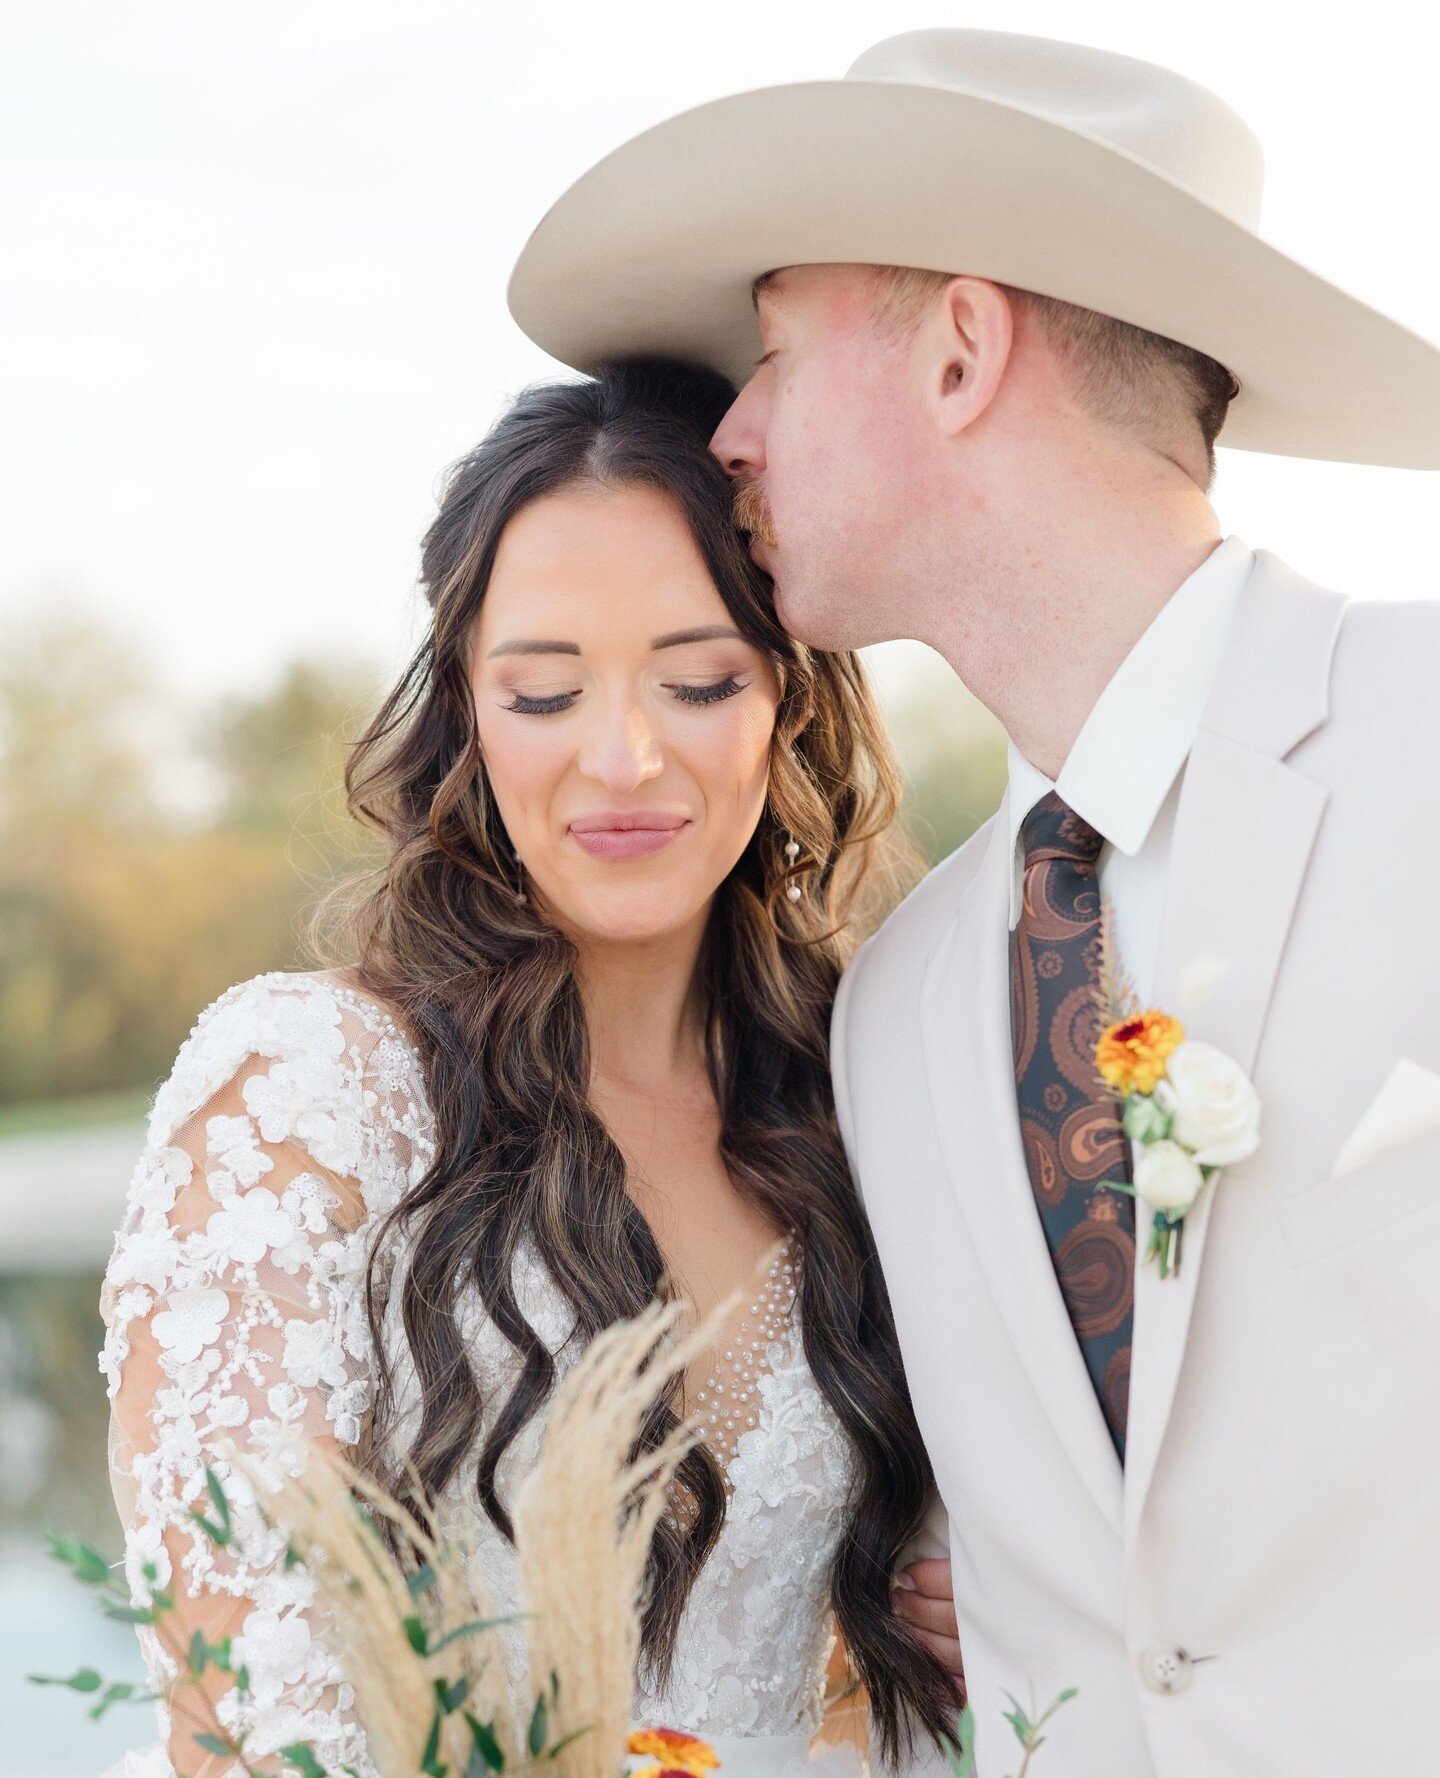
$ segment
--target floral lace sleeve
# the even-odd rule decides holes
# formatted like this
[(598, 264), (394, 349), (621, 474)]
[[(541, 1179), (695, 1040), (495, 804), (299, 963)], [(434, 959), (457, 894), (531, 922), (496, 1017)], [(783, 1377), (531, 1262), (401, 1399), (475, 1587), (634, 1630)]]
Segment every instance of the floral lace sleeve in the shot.
[[(234, 1664), (248, 1667), (251, 1695), (243, 1700), (222, 1674), (207, 1674), (206, 1687), (228, 1735), (246, 1735), (246, 1755), (257, 1760), (294, 1740), (313, 1740), (324, 1764), (371, 1772), (349, 1692), (325, 1643), (304, 1570), (284, 1570), (282, 1539), (265, 1528), (249, 1488), (219, 1453), (231, 1440), (264, 1466), (285, 1465), (293, 1428), (345, 1448), (356, 1444), (367, 1409), (370, 1344), (363, 1294), (368, 1232), (429, 1163), (431, 1147), (414, 1050), (381, 1007), (325, 976), (275, 974), (237, 986), (202, 1015), (156, 1099), (101, 1296), (107, 1336), (101, 1362), (111, 1397), (110, 1474), (125, 1534), (126, 1572), (138, 1602), (145, 1595), (144, 1565), (152, 1564), (178, 1604), (162, 1642), (150, 1626), (138, 1630), (154, 1691), (163, 1692), (179, 1671), (178, 1655), (198, 1628), (212, 1644), (231, 1635)], [(137, 1770), (218, 1778), (241, 1769), (232, 1759), (200, 1751), (192, 1737), (201, 1724), (193, 1690), (157, 1706), (161, 1743)], [(206, 1508), (205, 1464), (220, 1474), (234, 1510), (234, 1542), (218, 1549), (193, 1520), (190, 1508)]]

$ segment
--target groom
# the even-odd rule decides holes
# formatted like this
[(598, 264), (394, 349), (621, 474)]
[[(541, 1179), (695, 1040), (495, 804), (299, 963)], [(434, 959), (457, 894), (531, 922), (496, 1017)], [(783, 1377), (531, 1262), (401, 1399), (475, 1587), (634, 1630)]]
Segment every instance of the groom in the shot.
[[(890, 1282), (914, 1399), (946, 1509), (960, 1635), (985, 1778), (1006, 1769), (1005, 1696), (1080, 1691), (1046, 1730), (1045, 1778), (1283, 1778), (1429, 1771), (1440, 1729), (1425, 1713), (1440, 1655), (1440, 946), (1422, 909), (1440, 881), (1440, 609), (1384, 584), (1354, 590), (1402, 600), (1351, 604), (1220, 529), (1208, 499), (1215, 445), (1410, 467), (1440, 467), (1440, 353), (1264, 245), (1256, 231), (1262, 165), (1254, 137), (1221, 101), (1177, 75), (1119, 56), (1040, 40), (958, 30), (912, 33), (869, 50), (846, 78), (745, 94), (683, 115), (618, 150), (561, 199), (531, 239), (511, 285), (516, 316), (543, 346), (582, 368), (629, 350), (664, 351), (718, 365), (745, 386), (715, 439), (789, 628), (825, 649), (915, 636), (938, 650), (1009, 731), (1010, 784), (998, 815), (928, 878), (863, 951), (844, 981), (833, 1028), (837, 1108)], [(1108, 939), (1141, 1004), (1171, 1013), (1251, 1076), (1262, 1104), (1260, 1148), (1211, 1181), (1186, 1215), (1178, 1273), (1144, 1262), (1151, 1208), (1098, 1183), (1130, 1178), (1132, 1150), (1094, 1066), (1102, 903), (1113, 909)], [(915, 1622), (942, 1627), (919, 1594)]]

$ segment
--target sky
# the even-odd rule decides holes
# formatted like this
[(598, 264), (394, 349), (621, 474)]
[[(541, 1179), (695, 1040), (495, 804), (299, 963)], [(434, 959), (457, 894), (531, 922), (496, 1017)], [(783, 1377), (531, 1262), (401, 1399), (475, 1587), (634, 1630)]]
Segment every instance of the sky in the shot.
[[(91, 607), (136, 639), (164, 678), (197, 700), (265, 684), (291, 656), (364, 656), (397, 666), (418, 634), (417, 551), (444, 467), (470, 446), (519, 387), (559, 370), (518, 332), (503, 304), (509, 266), (550, 200), (604, 151), (666, 115), (730, 90), (841, 73), (864, 46), (898, 30), (948, 23), (1063, 37), (1167, 63), (1215, 89), (1250, 121), (1268, 152), (1264, 234), (1283, 250), (1424, 334), (1440, 339), (1440, 124), (1433, 90), (1440, 26), (1408, 0), (1302, 12), (1280, 0), (1211, 0), (1184, 8), (1137, 0), (986, 0), (965, 6), (900, 0), (589, 0), (585, 5), (439, 0), (50, 1), (11, 13), (0, 89), (0, 519), (0, 624), (63, 599)], [(1222, 453), (1215, 498), (1224, 527), (1357, 597), (1435, 596), (1439, 476)]]

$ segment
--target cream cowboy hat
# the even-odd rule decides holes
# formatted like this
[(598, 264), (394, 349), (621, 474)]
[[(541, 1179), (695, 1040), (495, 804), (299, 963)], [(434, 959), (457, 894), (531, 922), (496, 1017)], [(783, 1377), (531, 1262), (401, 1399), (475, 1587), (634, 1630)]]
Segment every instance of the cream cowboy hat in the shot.
[(618, 355), (658, 352), (710, 365), (743, 383), (759, 350), (750, 289), (756, 276), (784, 265), (833, 262), (894, 264), (973, 274), (1083, 305), (1198, 348), (1229, 367), (1242, 386), (1222, 435), (1225, 445), (1274, 453), (1417, 468), (1440, 468), (1440, 350), (1288, 258), (1257, 235), (1264, 165), (1258, 140), (1228, 105), (1186, 77), (1123, 55), (1043, 39), (968, 29), (935, 29), (895, 36), (865, 52), (843, 78), (761, 89), (710, 102), (650, 129), (603, 158), (549, 209), (522, 252), (509, 285), (510, 311), (527, 334), (551, 355), (585, 372)]

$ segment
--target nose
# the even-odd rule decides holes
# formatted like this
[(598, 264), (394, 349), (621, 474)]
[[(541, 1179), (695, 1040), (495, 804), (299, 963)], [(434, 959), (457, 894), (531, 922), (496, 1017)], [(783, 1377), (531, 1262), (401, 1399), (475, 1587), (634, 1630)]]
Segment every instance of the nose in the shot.
[(579, 761), (581, 772), (615, 795), (627, 796), (663, 771), (664, 763), (661, 749), (643, 710), (637, 702), (611, 705), (599, 718)]
[(722, 419), (710, 443), (710, 450), (730, 477), (754, 477), (761, 475), (766, 467), (764, 417), (764, 406), (757, 387), (762, 373), (756, 372), (745, 385)]

